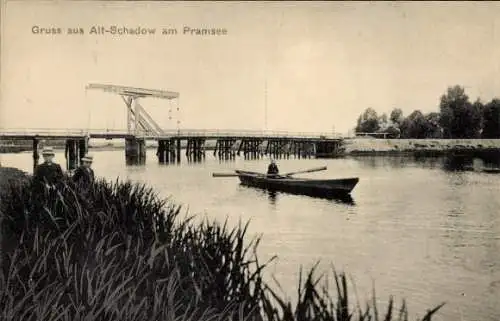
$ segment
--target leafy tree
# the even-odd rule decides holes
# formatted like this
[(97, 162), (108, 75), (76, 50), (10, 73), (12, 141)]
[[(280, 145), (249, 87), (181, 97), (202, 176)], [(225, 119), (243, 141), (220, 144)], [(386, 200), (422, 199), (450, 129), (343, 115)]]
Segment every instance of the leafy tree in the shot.
[(403, 112), (400, 108), (396, 108), (391, 111), (389, 119), (394, 125), (401, 126), (402, 122), (404, 121)]
[(367, 108), (364, 112), (358, 119), (356, 128), (356, 132), (374, 133), (378, 131), (380, 127), (378, 114), (377, 113), (373, 108)]
[(389, 119), (388, 118), (387, 114), (385, 113), (383, 113), (379, 118), (379, 123), (382, 124), (387, 124)]
[(400, 138), (401, 136), (401, 132), (399, 128), (393, 125), (390, 125), (385, 131), (388, 135), (387, 134), (387, 138)]
[(466, 116), (469, 121), (470, 127), (465, 128), (466, 137), (475, 138), (480, 138), (484, 122), (483, 117), (484, 104), (478, 98), (472, 105), (467, 112)]
[(383, 133), (387, 131), (387, 129), (390, 125), (389, 119), (386, 113), (383, 113), (379, 118), (379, 128), (377, 132)]
[(483, 123), (482, 138), (500, 138), (500, 99), (495, 98), (484, 106), (482, 114), (483, 116)]
[(456, 86), (452, 87), (449, 87), (446, 94), (441, 97), (440, 106), (440, 125), (443, 129), (444, 138), (473, 138), (478, 136), (481, 126), (481, 105), (479, 101), (473, 104), (469, 103), (469, 98), (465, 93), (464, 87)]
[(440, 124), (439, 126), (440, 118), (440, 114), (436, 112), (432, 112), (426, 115), (425, 115), (427, 131), (426, 136), (426, 138), (441, 138), (442, 136), (441, 129), (442, 131)]
[(403, 122), (401, 126), (401, 130), (403, 138), (426, 138), (427, 136), (428, 124), (427, 120), (423, 114), (420, 110), (416, 110), (410, 114)]

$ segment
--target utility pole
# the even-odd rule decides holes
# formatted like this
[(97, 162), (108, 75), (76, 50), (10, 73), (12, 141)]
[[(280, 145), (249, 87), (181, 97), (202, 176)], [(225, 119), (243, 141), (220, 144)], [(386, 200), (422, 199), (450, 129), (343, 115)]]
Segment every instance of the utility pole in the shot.
[(267, 77), (266, 75), (265, 84), (265, 104), (264, 108), (265, 108), (265, 130), (266, 132), (268, 128), (267, 125)]

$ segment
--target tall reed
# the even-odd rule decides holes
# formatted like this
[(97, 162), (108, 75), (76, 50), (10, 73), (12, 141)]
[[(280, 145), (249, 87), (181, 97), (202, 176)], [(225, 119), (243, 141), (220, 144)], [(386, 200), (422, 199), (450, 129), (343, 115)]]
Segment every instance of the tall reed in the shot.
[[(318, 283), (314, 268), (300, 281), (298, 302), (293, 306), (263, 280), (263, 270), (267, 264), (259, 262), (255, 253), (260, 239), (246, 241), (247, 224), (232, 228), (214, 221), (193, 222), (192, 217), (182, 217), (181, 208), (166, 200), (161, 200), (152, 189), (144, 185), (118, 181), (110, 182), (99, 180), (88, 190), (84, 190), (67, 180), (55, 190), (45, 189), (35, 194), (31, 180), (17, 180), (1, 195), (2, 225), (2, 270), (0, 274), (0, 320), (257, 320), (283, 321), (288, 320), (379, 320), (375, 301), (362, 309), (359, 304), (354, 307), (348, 300), (346, 275), (333, 272), (336, 296)], [(408, 320), (405, 302), (396, 316), (392, 299), (383, 320)], [(428, 320), (441, 306), (429, 312), (423, 320)]]

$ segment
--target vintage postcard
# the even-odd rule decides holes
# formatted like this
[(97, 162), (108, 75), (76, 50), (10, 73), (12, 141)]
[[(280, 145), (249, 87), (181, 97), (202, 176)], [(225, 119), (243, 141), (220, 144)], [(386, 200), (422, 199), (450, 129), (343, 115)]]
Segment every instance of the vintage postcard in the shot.
[(499, 2), (244, 1), (1, 1), (0, 94), (0, 320), (257, 320), (288, 321), (407, 320), (500, 321), (500, 49), (500, 6)]

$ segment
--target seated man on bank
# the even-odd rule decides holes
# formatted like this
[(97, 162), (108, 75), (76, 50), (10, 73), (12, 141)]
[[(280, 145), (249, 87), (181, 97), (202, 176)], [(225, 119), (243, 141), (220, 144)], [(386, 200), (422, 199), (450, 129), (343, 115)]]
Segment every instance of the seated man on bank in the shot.
[(44, 185), (49, 188), (54, 188), (57, 184), (61, 182), (64, 176), (61, 166), (53, 161), (55, 155), (53, 150), (50, 148), (46, 148), (42, 151), (42, 155), (44, 162), (36, 167), (33, 178), (35, 184)]
[(274, 159), (272, 159), (271, 162), (268, 167), (267, 174), (269, 176), (275, 176), (279, 174), (279, 170)]
[(87, 155), (81, 159), (82, 163), (82, 165), (76, 169), (72, 177), (73, 181), (83, 187), (88, 188), (94, 183), (95, 177), (94, 172), (91, 166), (93, 162), (93, 157), (89, 155)]

